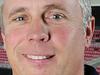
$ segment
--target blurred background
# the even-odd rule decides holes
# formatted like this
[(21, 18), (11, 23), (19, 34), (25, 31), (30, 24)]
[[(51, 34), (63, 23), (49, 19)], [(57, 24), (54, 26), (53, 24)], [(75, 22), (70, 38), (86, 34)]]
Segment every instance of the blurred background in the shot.
[[(100, 0), (92, 0), (92, 13), (94, 17), (95, 15), (96, 20), (95, 25), (96, 23), (96, 26), (93, 38), (92, 43), (90, 47), (85, 49), (84, 59), (86, 64), (88, 64), (96, 68), (96, 69), (99, 73), (100, 75)], [(3, 43), (1, 35), (0, 36), (0, 67), (5, 68), (11, 68), (7, 59), (6, 52), (3, 47)], [(2, 2), (2, 0), (0, 0), (0, 5)]]
[(96, 18), (95, 22), (96, 26), (93, 38), (92, 43), (90, 47), (85, 49), (85, 56), (84, 54), (85, 59), (84, 59), (86, 64), (88, 64), (94, 66), (99, 73), (100, 75), (100, 0), (92, 0), (92, 15), (95, 16), (95, 20)]

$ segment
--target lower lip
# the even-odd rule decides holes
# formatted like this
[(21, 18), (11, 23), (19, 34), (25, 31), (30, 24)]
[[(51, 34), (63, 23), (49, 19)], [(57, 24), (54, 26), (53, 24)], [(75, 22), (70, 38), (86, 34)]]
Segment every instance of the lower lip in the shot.
[(54, 62), (54, 60), (55, 56), (51, 57), (53, 58), (48, 59), (44, 59), (38, 60), (40, 59), (34, 59), (28, 58), (25, 56), (24, 56), (28, 62), (32, 63), (34, 65), (41, 67), (45, 65), (47, 65)]

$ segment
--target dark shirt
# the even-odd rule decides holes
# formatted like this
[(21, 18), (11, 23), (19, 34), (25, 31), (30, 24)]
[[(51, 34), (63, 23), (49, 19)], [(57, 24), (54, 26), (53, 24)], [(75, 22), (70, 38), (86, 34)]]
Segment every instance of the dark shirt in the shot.
[(87, 75), (99, 75), (96, 70), (96, 69), (91, 66), (87, 65), (85, 65), (84, 70), (84, 74)]
[[(84, 70), (84, 74), (87, 75), (100, 75), (96, 72), (95, 68), (91, 67), (93, 66), (85, 65)], [(0, 68), (0, 75), (12, 75), (12, 70), (10, 69), (4, 68)]]
[(7, 68), (0, 68), (0, 75), (12, 75), (12, 70)]

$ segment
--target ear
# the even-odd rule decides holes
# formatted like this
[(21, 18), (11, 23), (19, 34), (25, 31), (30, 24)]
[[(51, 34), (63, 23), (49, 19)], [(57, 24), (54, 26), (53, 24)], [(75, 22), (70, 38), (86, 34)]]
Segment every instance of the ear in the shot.
[(1, 32), (1, 34), (4, 44), (4, 50), (5, 48), (5, 36), (4, 32)]
[(86, 47), (89, 47), (90, 46), (93, 35), (95, 27), (95, 19), (92, 15), (91, 19), (90, 23), (89, 21), (86, 27)]

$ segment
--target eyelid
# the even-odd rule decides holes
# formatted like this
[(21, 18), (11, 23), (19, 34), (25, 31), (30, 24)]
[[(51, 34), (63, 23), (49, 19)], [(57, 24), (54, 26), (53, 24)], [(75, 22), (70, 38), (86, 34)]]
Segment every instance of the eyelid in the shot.
[[(17, 23), (17, 20), (15, 20), (19, 17), (23, 17), (27, 22), (29, 20), (29, 16), (25, 14), (17, 14), (13, 16), (12, 16), (10, 20), (11, 21), (16, 21)], [(23, 21), (24, 21), (24, 20), (23, 19)]]
[(24, 15), (19, 15), (21, 16), (17, 16), (11, 20), (15, 20), (20, 17), (26, 18), (28, 16)]
[(67, 18), (66, 13), (67, 12), (57, 9), (53, 9), (46, 11), (44, 15), (45, 18), (49, 17), (47, 16), (49, 15), (58, 14)]
[[(50, 17), (48, 18), (52, 19), (54, 18), (52, 17), (58, 15), (59, 17), (66, 18), (64, 14), (60, 13), (52, 13)], [(47, 18), (49, 17), (45, 17)]]
[[(62, 20), (65, 21), (63, 20), (68, 18), (67, 17), (65, 13), (63, 11), (59, 10), (55, 11), (57, 10), (51, 10), (53, 11), (49, 11), (45, 13), (44, 18), (45, 22), (48, 23), (46, 22), (51, 20), (52, 23), (53, 20), (61, 22)], [(57, 19), (53, 16), (57, 16), (57, 13), (59, 17), (62, 17)]]
[[(55, 10), (50, 10), (44, 13), (44, 22), (50, 25), (50, 24), (53, 25), (61, 25), (61, 23), (65, 23), (66, 22), (68, 18), (67, 13), (63, 11), (58, 9), (53, 9)], [(59, 15), (57, 15), (57, 14), (58, 14)], [(58, 19), (57, 17), (58, 16)]]

